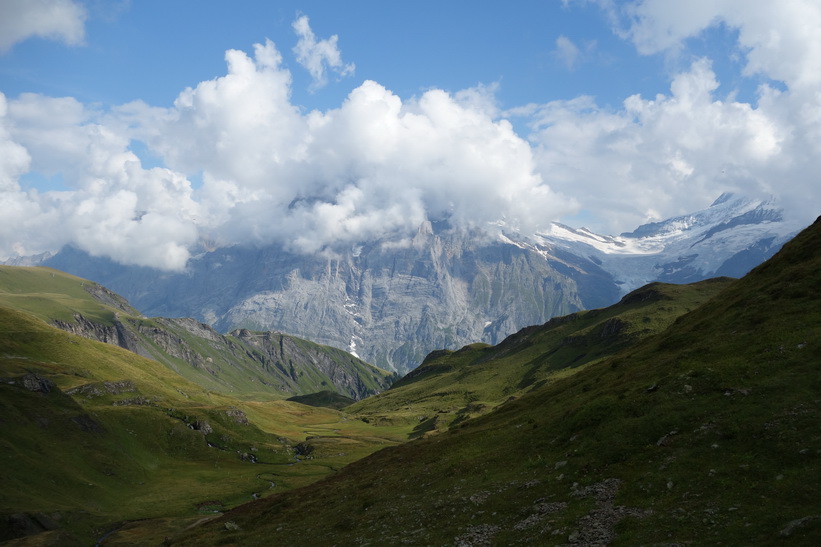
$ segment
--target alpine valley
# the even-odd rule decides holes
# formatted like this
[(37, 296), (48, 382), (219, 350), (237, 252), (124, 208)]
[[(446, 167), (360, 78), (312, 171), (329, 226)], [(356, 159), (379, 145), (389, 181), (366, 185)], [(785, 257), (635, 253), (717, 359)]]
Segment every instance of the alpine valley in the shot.
[[(653, 282), (628, 292), (610, 306), (570, 313), (520, 330), (494, 345), (476, 341), (457, 350), (435, 350), (412, 372), (376, 396), (387, 376), (343, 352), (271, 333), (239, 330), (223, 336), (196, 321), (152, 319), (140, 315), (122, 297), (91, 281), (48, 268), (7, 266), (0, 269), (0, 458), (0, 540), (12, 545), (587, 545), (818, 545), (821, 541), (821, 438), (818, 434), (821, 339), (821, 218), (741, 279), (721, 277), (683, 284)], [(740, 225), (713, 232), (708, 239), (739, 229)], [(343, 372), (357, 381), (334, 382)]]
[(125, 296), (137, 309), (149, 316), (192, 317), (224, 333), (238, 328), (282, 332), (345, 350), (383, 369), (404, 373), (421, 363), (430, 350), (455, 349), (474, 342), (496, 344), (521, 328), (577, 311), (611, 305), (630, 291), (652, 281), (686, 283), (717, 276), (739, 277), (772, 255), (803, 226), (787, 218), (774, 202), (724, 194), (705, 210), (647, 225), (619, 236), (604, 236), (554, 223), (546, 232), (528, 235), (509, 232), (502, 224), (489, 231), (468, 233), (451, 229), (446, 221), (424, 223), (413, 238), (365, 242), (350, 249), (313, 256), (294, 254), (279, 246), (203, 248), (182, 274), (117, 264), (70, 247), (51, 257), (40, 257), (36, 262), (95, 281)]

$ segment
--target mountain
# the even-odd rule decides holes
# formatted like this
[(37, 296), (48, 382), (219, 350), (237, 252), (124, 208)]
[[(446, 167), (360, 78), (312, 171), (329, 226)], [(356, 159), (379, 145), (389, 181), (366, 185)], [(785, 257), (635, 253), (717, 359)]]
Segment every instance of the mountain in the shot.
[(563, 248), (574, 254), (588, 256), (611, 274), (622, 291), (628, 291), (653, 281), (676, 283), (686, 283), (717, 276), (740, 277), (771, 256), (802, 227), (785, 219), (783, 212), (772, 199), (755, 200), (724, 193), (707, 209), (694, 213), (644, 225), (631, 232), (612, 237), (600, 236), (585, 230), (575, 230), (566, 226), (555, 224), (550, 232), (536, 237), (543, 244)]
[[(152, 532), (161, 538), (242, 502), (305, 485), (402, 437), (328, 409), (314, 408), (282, 400), (246, 401), (206, 389), (188, 380), (161, 363), (110, 344), (85, 339), (52, 326), (18, 307), (0, 306), (0, 436), (3, 462), (0, 472), (0, 542), (16, 545), (91, 545), (126, 521), (151, 521)], [(65, 304), (87, 303), (77, 282), (75, 296), (62, 293), (8, 297), (27, 302), (40, 310), (60, 308)], [(303, 442), (311, 438), (312, 452), (307, 455)]]
[(517, 330), (572, 312), (611, 305), (632, 290), (652, 281), (689, 282), (719, 275), (739, 276), (770, 256), (799, 229), (772, 201), (748, 199), (725, 194), (704, 211), (644, 226), (620, 236), (605, 236), (556, 224), (546, 232), (527, 237), (498, 228), (496, 234), (455, 232), (446, 222), (425, 222), (412, 239), (373, 241), (341, 252), (310, 256), (293, 254), (277, 246), (258, 248), (236, 246), (205, 251), (192, 259), (184, 273), (168, 273), (141, 267), (123, 266), (68, 247), (43, 264), (87, 278), (118, 291), (144, 314), (169, 317), (193, 317), (223, 333), (238, 328), (283, 332), (347, 351), (386, 370), (407, 371), (418, 365), (430, 351), (443, 348), (454, 349), (479, 341), (495, 345)]
[(544, 324), (524, 328), (495, 346), (479, 343), (466, 346), (457, 351), (438, 350), (428, 355), (421, 365), (393, 384), (389, 390), (349, 405), (345, 411), (371, 423), (413, 423), (412, 437), (447, 430), (547, 384), (554, 382), (637, 344), (646, 338), (663, 332), (681, 316), (709, 300), (733, 283), (732, 278), (714, 278), (692, 284), (676, 285), (655, 282), (635, 290), (610, 307), (580, 312), (552, 319)]
[[(656, 334), (531, 391), (485, 415), (464, 422), (446, 432), (376, 452), (328, 478), (301, 489), (247, 504), (171, 538), (170, 545), (236, 544), (393, 545), (598, 545), (775, 544), (818, 545), (821, 541), (821, 439), (817, 428), (821, 414), (819, 362), (821, 337), (821, 217), (771, 258)], [(557, 348), (543, 345), (545, 357)]]
[(224, 335), (193, 319), (146, 318), (130, 306), (124, 298), (96, 283), (48, 268), (0, 266), (0, 305), (29, 312), (66, 331), (91, 339), (116, 345), (145, 357), (153, 359), (207, 389), (249, 400), (267, 400), (331, 390), (356, 400), (382, 391), (390, 385), (391, 375), (362, 361), (347, 352), (276, 332), (256, 332), (243, 329)]

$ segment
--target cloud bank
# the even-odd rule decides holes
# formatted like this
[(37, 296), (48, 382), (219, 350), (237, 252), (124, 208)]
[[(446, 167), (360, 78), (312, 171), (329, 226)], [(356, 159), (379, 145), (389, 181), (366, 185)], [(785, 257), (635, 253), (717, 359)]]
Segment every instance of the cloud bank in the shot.
[(82, 6), (71, 0), (3, 0), (0, 4), (0, 54), (5, 53), (16, 44), (34, 36), (62, 41), (70, 45), (76, 45), (83, 42), (85, 34), (85, 26), (86, 12)]
[[(447, 219), (455, 228), (480, 229), (503, 222), (508, 229), (531, 233), (582, 211), (589, 228), (611, 233), (633, 229), (640, 223), (702, 208), (723, 191), (777, 195), (795, 217), (808, 223), (817, 212), (821, 148), (821, 56), (804, 53), (817, 50), (820, 39), (812, 31), (821, 9), (811, 2), (787, 1), (783, 13), (762, 3), (700, 2), (684, 15), (668, 2), (647, 1), (620, 6), (614, 28), (647, 54), (677, 50), (687, 39), (718, 23), (737, 29), (747, 73), (763, 75), (773, 83), (760, 85), (754, 104), (718, 95), (719, 83), (709, 58), (692, 59), (671, 76), (669, 92), (652, 97), (630, 96), (616, 109), (599, 106), (590, 96), (499, 111), (491, 85), (450, 93), (434, 88), (417, 97), (401, 98), (373, 80), (360, 83), (337, 109), (305, 112), (291, 101), (292, 77), (277, 46), (270, 41), (255, 45), (252, 52), (226, 51), (226, 74), (182, 91), (169, 109), (137, 102), (101, 110), (71, 99), (29, 94), (0, 98), (0, 256), (32, 254), (69, 244), (126, 263), (180, 271), (201, 243), (261, 245), (276, 242), (302, 253), (325, 252), (381, 237), (409, 237), (425, 219)], [(319, 83), (329, 70), (346, 73), (335, 39), (316, 40), (304, 16), (293, 23), (300, 40), (295, 54)], [(67, 189), (42, 193), (27, 187), (26, 176), (60, 176)], [(527, 139), (516, 133), (508, 119), (523, 118), (531, 129)], [(162, 166), (147, 168), (140, 157), (146, 149)]]
[[(253, 55), (233, 49), (226, 53), (227, 74), (182, 91), (171, 108), (158, 108), (137, 102), (99, 113), (70, 98), (57, 99), (31, 94), (4, 101), (6, 108), (0, 114), (0, 143), (16, 160), (2, 167), (4, 210), (15, 211), (17, 220), (28, 219), (24, 229), (12, 222), (3, 222), (0, 247), (23, 254), (71, 243), (95, 255), (105, 255), (121, 262), (181, 270), (200, 237), (221, 245), (281, 243), (298, 252), (312, 253), (382, 237), (411, 235), (425, 219), (447, 219), (456, 227), (481, 229), (501, 219), (511, 228), (532, 232), (573, 207), (572, 201), (553, 194), (536, 171), (531, 146), (514, 132), (510, 122), (494, 119), (487, 109), (485, 89), (469, 90), (453, 96), (437, 89), (405, 102), (376, 82), (365, 81), (336, 109), (303, 113), (290, 102), (291, 78), (274, 43), (256, 44)], [(19, 176), (30, 169), (48, 175), (59, 172), (72, 189), (62, 192), (22, 191)], [(133, 139), (141, 141), (162, 158), (165, 168), (145, 169), (131, 148)], [(203, 183), (196, 190), (191, 182), (198, 177)]]

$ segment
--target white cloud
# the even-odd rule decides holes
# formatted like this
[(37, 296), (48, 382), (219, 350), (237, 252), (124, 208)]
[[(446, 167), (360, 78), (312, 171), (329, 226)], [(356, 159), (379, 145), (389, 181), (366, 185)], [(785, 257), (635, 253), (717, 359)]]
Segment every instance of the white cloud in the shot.
[(570, 39), (563, 35), (561, 35), (555, 40), (556, 48), (553, 54), (569, 69), (574, 69), (576, 66), (581, 56), (581, 51)]
[[(190, 184), (182, 176), (167, 169), (142, 170), (139, 160), (128, 148), (129, 137), (104, 121), (97, 112), (89, 111), (73, 98), (56, 99), (33, 94), (25, 94), (10, 102), (3, 96), (0, 112), (0, 150), (11, 151), (12, 162), (2, 162), (0, 196), (0, 247), (4, 254), (31, 254), (58, 249), (69, 242), (95, 255), (105, 255), (123, 263), (154, 266), (170, 269), (182, 269), (190, 256), (188, 249), (196, 243), (198, 235), (193, 220), (199, 207), (191, 198)], [(60, 174), (70, 187), (66, 190), (41, 193), (21, 188), (18, 177), (30, 168), (40, 173)]]
[[(572, 201), (552, 193), (537, 173), (530, 145), (515, 133), (510, 123), (498, 119), (492, 86), (479, 86), (453, 95), (434, 89), (405, 102), (376, 82), (367, 81), (352, 91), (340, 108), (304, 114), (290, 102), (291, 79), (273, 42), (255, 45), (253, 56), (236, 50), (226, 52), (227, 74), (182, 91), (171, 108), (158, 108), (136, 102), (104, 112), (88, 109), (74, 99), (27, 94), (9, 102), (0, 137), (0, 147), (14, 151), (17, 161), (6, 169), (2, 207), (28, 219), (27, 228), (9, 228), (0, 239), (0, 247), (6, 255), (23, 251), (33, 253), (71, 243), (96, 255), (105, 255), (121, 262), (180, 270), (200, 237), (222, 244), (261, 244), (280, 241), (296, 251), (310, 253), (389, 236), (401, 239), (415, 232), (425, 219), (446, 219), (457, 228), (486, 230), (494, 221), (503, 220), (509, 228), (531, 232), (576, 206)], [(50, 175), (59, 174), (69, 188), (64, 192), (26, 193), (15, 180), (28, 169)], [(165, 168), (145, 169), (130, 148), (131, 139), (140, 140), (164, 160)], [(203, 186), (193, 191), (188, 177), (201, 176)]]
[[(407, 237), (426, 219), (448, 219), (455, 227), (483, 229), (499, 219), (527, 234), (581, 208), (599, 221), (588, 227), (610, 233), (633, 229), (640, 222), (701, 209), (723, 191), (776, 194), (798, 218), (808, 221), (817, 213), (821, 147), (821, 84), (815, 58), (797, 51), (799, 41), (815, 52), (816, 35), (803, 31), (817, 10), (807, 2), (789, 1), (781, 15), (756, 2), (743, 16), (730, 9), (736, 0), (693, 3), (694, 13), (679, 15), (667, 2), (630, 3), (630, 38), (645, 52), (672, 50), (716, 21), (738, 28), (739, 46), (746, 54), (748, 72), (762, 72), (787, 84), (783, 91), (762, 85), (753, 104), (718, 94), (719, 84), (709, 59), (698, 59), (671, 78), (669, 92), (652, 97), (630, 96), (616, 110), (599, 106), (593, 98), (583, 97), (499, 112), (494, 84), (450, 93), (435, 89), (405, 100), (373, 80), (358, 85), (337, 109), (304, 113), (291, 102), (292, 78), (273, 42), (255, 45), (253, 53), (226, 51), (227, 74), (182, 91), (170, 109), (135, 102), (102, 112), (71, 99), (27, 94), (0, 103), (0, 255), (54, 250), (67, 243), (127, 263), (181, 270), (198, 240), (246, 244), (283, 243), (308, 254), (386, 236)], [(295, 23), (318, 83), (330, 66), (345, 67), (315, 45), (338, 52), (335, 38), (317, 42), (305, 17)], [(29, 171), (62, 177), (68, 190), (42, 193), (24, 189), (19, 180)], [(135, 138), (165, 162), (163, 168), (145, 169), (130, 147)], [(504, 115), (522, 115), (533, 125), (529, 143), (516, 134)], [(772, 32), (764, 33), (766, 16), (772, 19)], [(195, 191), (189, 181), (195, 178), (203, 182)], [(601, 5), (617, 10), (608, 0), (597, 0)]]
[(70, 45), (80, 44), (84, 41), (86, 12), (80, 4), (71, 0), (3, 0), (0, 4), (0, 53), (4, 53), (10, 49), (16, 44), (34, 36), (58, 40)]
[(747, 57), (746, 71), (748, 75), (760, 73), (770, 78), (785, 82), (792, 90), (821, 84), (821, 20), (821, 4), (815, 0), (785, 0), (776, 2), (740, 0), (693, 0), (689, 2), (671, 2), (664, 0), (644, 0), (629, 3), (623, 8), (630, 21), (627, 33), (641, 53), (650, 54), (681, 47), (685, 39), (699, 35), (707, 27), (723, 24), (738, 31), (738, 45)]
[[(406, 103), (376, 82), (367, 81), (353, 91), (339, 109), (303, 114), (289, 102), (290, 74), (280, 66), (279, 56), (273, 43), (257, 46), (253, 58), (239, 51), (228, 52), (228, 75), (184, 91), (170, 110), (152, 109), (133, 132), (162, 154), (168, 166), (190, 176), (202, 170), (204, 183), (197, 195), (201, 209), (200, 226), (214, 239), (224, 242), (263, 243), (273, 241), (288, 242), (297, 251), (308, 252), (416, 229), (427, 217), (448, 218), (458, 226), (484, 228), (487, 223), (504, 217), (510, 225), (529, 229), (568, 209), (568, 202), (550, 193), (536, 173), (529, 144), (515, 134), (509, 123), (495, 120), (491, 88), (483, 86), (452, 96), (437, 89)], [(146, 106), (132, 105), (127, 110), (144, 110)]]
[[(555, 190), (582, 199), (585, 209), (598, 213), (599, 222), (590, 227), (611, 233), (626, 230), (659, 215), (666, 217), (699, 209), (723, 191), (735, 191), (750, 195), (773, 194), (788, 201), (794, 196), (817, 196), (818, 181), (815, 174), (821, 171), (818, 140), (813, 140), (811, 126), (818, 135), (820, 118), (804, 126), (807, 130), (796, 131), (801, 125), (793, 118), (801, 107), (790, 94), (764, 89), (758, 106), (716, 98), (717, 81), (708, 61), (702, 58), (672, 80), (670, 94), (648, 99), (636, 95), (625, 100), (622, 109), (615, 111), (600, 108), (590, 97), (555, 102), (539, 107), (534, 116), (533, 142), (537, 146), (536, 157), (544, 180)], [(808, 221), (814, 213), (805, 205), (799, 213)], [(820, 164), (808, 169), (807, 163)]]
[(334, 35), (324, 40), (317, 39), (309, 24), (308, 16), (302, 15), (292, 25), (294, 30), (299, 37), (299, 41), (293, 49), (299, 63), (311, 74), (313, 81), (311, 89), (315, 90), (327, 84), (326, 69), (330, 69), (340, 76), (344, 76), (354, 73), (355, 67), (354, 63), (344, 64), (337, 44), (338, 36)]

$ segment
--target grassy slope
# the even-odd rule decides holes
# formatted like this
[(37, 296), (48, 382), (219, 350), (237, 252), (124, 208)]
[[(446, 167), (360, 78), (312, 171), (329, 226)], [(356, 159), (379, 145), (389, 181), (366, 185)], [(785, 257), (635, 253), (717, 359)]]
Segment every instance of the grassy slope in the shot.
[[(118, 347), (87, 340), (59, 330), (26, 313), (0, 307), (0, 417), (0, 459), (0, 515), (21, 514), (46, 516), (61, 529), (45, 535), (59, 542), (87, 544), (117, 521), (158, 517), (203, 517), (198, 506), (229, 507), (250, 499), (253, 492), (265, 495), (309, 483), (400, 438), (396, 432), (374, 429), (330, 409), (318, 409), (284, 401), (244, 402), (200, 388), (157, 362), (137, 356)], [(27, 390), (21, 384), (22, 376), (35, 373), (57, 385), (47, 393)], [(309, 436), (317, 436), (312, 457), (296, 464), (292, 447)], [(122, 393), (110, 393), (103, 382), (132, 382)], [(12, 532), (6, 519), (1, 519), (0, 538), (9, 538)], [(192, 430), (191, 425), (207, 422), (210, 432)], [(69, 396), (64, 392), (83, 386), (94, 388)], [(248, 419), (242, 424), (240, 410)], [(251, 455), (260, 463), (249, 462)]]
[[(40, 267), (26, 267), (0, 266), (0, 302), (3, 306), (26, 311), (46, 320), (74, 321), (74, 313), (79, 313), (88, 318), (103, 325), (113, 325), (117, 308), (113, 306), (107, 306), (92, 298), (86, 288), (97, 285), (92, 282), (53, 269)], [(137, 310), (130, 309), (134, 315), (138, 315)], [(128, 306), (123, 299), (122, 306)]]
[(379, 392), (388, 385), (390, 373), (376, 368), (338, 349), (283, 335), (306, 362), (297, 364), (298, 372), (292, 375), (279, 371), (272, 363), (267, 370), (261, 364), (265, 359), (260, 350), (231, 335), (214, 340), (202, 336), (185, 327), (191, 321), (142, 317), (123, 298), (92, 282), (49, 268), (0, 266), (0, 305), (28, 312), (48, 322), (57, 320), (68, 323), (76, 323), (75, 315), (79, 314), (96, 324), (104, 326), (124, 325), (149, 355), (191, 381), (207, 389), (247, 400), (281, 400), (295, 394), (307, 394), (328, 389), (337, 389), (329, 377), (310, 364), (311, 355), (324, 354), (360, 378), (362, 385), (371, 392)]
[(719, 278), (688, 285), (652, 284), (630, 293), (619, 303), (608, 308), (581, 312), (555, 319), (543, 325), (525, 328), (494, 347), (483, 344), (473, 344), (455, 352), (445, 351), (435, 352), (418, 368), (396, 383), (387, 391), (349, 406), (346, 411), (375, 423), (418, 423), (414, 435), (434, 430), (440, 431), (467, 418), (485, 413), (509, 399), (576, 372), (582, 367), (597, 362), (665, 329), (681, 315), (694, 309), (717, 294), (733, 281), (728, 278)]
[(770, 545), (789, 537), (793, 544), (821, 545), (821, 435), (818, 431), (821, 382), (821, 219), (771, 259), (706, 304), (677, 320), (663, 333), (561, 380), (544, 386), (444, 434), (383, 450), (351, 465), (333, 477), (300, 490), (246, 505), (177, 538), (174, 544), (283, 544), (342, 545), (407, 543), (421, 545), (488, 544), (607, 544), (626, 545), (699, 544)]

